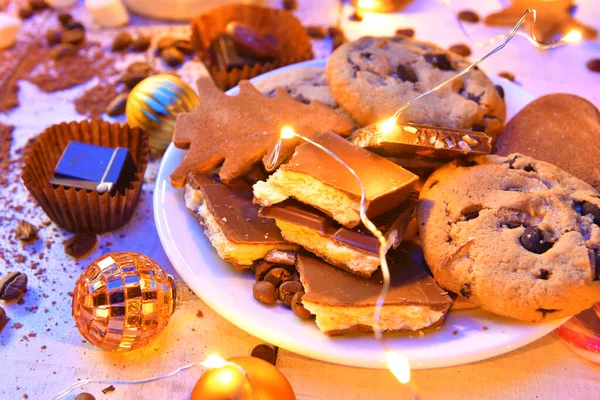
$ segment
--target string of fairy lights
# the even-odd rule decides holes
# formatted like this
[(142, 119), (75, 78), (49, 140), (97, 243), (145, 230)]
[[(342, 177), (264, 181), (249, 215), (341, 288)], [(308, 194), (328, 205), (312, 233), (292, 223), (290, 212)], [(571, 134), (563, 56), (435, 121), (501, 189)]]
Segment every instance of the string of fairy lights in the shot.
[[(413, 399), (419, 399), (417, 388), (410, 378), (410, 367), (408, 359), (398, 352), (391, 349), (386, 342), (379, 324), (382, 309), (390, 288), (390, 273), (386, 258), (387, 241), (383, 235), (366, 215), (366, 189), (361, 179), (352, 168), (333, 152), (320, 144), (295, 132), (292, 127), (286, 126), (281, 131), (280, 138), (268, 156), (267, 169), (272, 169), (276, 167), (283, 141), (297, 138), (309, 143), (323, 151), (342, 165), (352, 174), (361, 188), (360, 217), (363, 224), (379, 240), (379, 256), (382, 274), (382, 287), (375, 306), (373, 317), (374, 337), (382, 345), (386, 365), (399, 382), (403, 384), (408, 384)], [(359, 130), (368, 132), (372, 135), (384, 135), (392, 132), (403, 112), (414, 103), (433, 93), (472, 70), (485, 60), (500, 51), (516, 36), (523, 36), (535, 47), (541, 49), (549, 49), (580, 41), (582, 37), (581, 31), (573, 30), (569, 32), (561, 39), (547, 42), (543, 42), (537, 39), (533, 30), (538, 17), (535, 9), (527, 9), (516, 24), (508, 34), (496, 36), (483, 42), (475, 41), (467, 31), (452, 7), (450, 0), (441, 0), (453, 12), (464, 35), (479, 47), (494, 44), (501, 40), (502, 42), (466, 67), (451, 77), (407, 102), (401, 107), (389, 118)], [(189, 369), (199, 366), (210, 369), (216, 369), (235, 364), (213, 354), (201, 362), (191, 363), (178, 368), (167, 374), (134, 381), (113, 381), (84, 379), (73, 384), (55, 395), (52, 399), (57, 400), (64, 398), (74, 390), (89, 384), (124, 385), (136, 385), (152, 382), (169, 378)], [(520, 29), (529, 17), (533, 20), (528, 33)], [(242, 368), (241, 372), (246, 375)]]

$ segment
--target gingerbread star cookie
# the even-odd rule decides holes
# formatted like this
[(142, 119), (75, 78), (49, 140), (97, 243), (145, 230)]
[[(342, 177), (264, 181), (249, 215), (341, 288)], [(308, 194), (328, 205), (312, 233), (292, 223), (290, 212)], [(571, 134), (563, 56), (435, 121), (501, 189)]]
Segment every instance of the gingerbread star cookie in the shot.
[[(273, 98), (261, 94), (249, 81), (240, 81), (240, 93), (236, 96), (229, 96), (220, 91), (209, 78), (202, 78), (197, 82), (201, 104), (194, 112), (180, 114), (176, 121), (173, 138), (175, 146), (182, 149), (189, 149), (180, 165), (170, 175), (171, 184), (176, 188), (183, 187), (188, 172), (208, 172), (220, 166), (219, 177), (224, 183), (228, 183), (250, 170), (253, 165), (264, 157), (277, 142), (282, 128), (286, 125), (293, 127), (298, 133), (311, 138), (317, 134), (329, 131), (345, 136), (351, 132), (353, 125), (349, 119), (320, 102), (305, 104), (295, 99), (283, 89), (278, 89)], [(298, 141), (290, 140), (285, 143), (283, 154), (289, 154)]]
[[(487, 16), (485, 20), (486, 24), (496, 26), (514, 26), (529, 7), (537, 11), (537, 20), (533, 28), (533, 32), (537, 39), (544, 42), (547, 42), (564, 36), (572, 30), (577, 30), (581, 32), (583, 38), (592, 39), (597, 37), (597, 30), (591, 27), (585, 25), (574, 19), (572, 15), (575, 9), (575, 2), (572, 0), (511, 0), (511, 5), (502, 11)], [(526, 25), (528, 30), (531, 25), (531, 19)]]

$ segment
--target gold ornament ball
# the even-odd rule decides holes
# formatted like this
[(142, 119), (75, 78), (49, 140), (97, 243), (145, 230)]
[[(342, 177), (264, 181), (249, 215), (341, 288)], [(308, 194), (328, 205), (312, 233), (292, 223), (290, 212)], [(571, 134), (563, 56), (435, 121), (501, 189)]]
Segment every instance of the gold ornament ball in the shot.
[(145, 79), (136, 85), (129, 94), (126, 106), (126, 115), (129, 126), (140, 127), (148, 132), (151, 152), (155, 155), (159, 155), (163, 153), (171, 141), (176, 118), (179, 113), (191, 111), (199, 106), (199, 98), (192, 88), (177, 76), (169, 74), (158, 74)]
[(191, 394), (190, 400), (296, 400), (295, 394), (288, 380), (275, 366), (261, 359), (254, 357), (236, 357), (226, 360), (237, 365), (246, 372), (246, 377), (237, 367), (230, 365), (220, 368), (210, 369), (203, 374), (195, 386)]
[(139, 253), (125, 252), (116, 252), (104, 255), (90, 264), (77, 281), (73, 293), (72, 314), (79, 331), (90, 343), (108, 351), (129, 351), (146, 345), (165, 328), (175, 308), (175, 284), (173, 279), (153, 260)]

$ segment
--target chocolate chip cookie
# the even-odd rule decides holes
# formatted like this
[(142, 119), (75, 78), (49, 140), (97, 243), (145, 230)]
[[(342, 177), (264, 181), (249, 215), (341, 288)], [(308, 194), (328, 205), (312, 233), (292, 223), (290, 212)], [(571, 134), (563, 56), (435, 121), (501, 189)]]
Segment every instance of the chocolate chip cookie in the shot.
[[(334, 52), (327, 63), (326, 74), (333, 97), (361, 125), (367, 125), (387, 118), (407, 102), (452, 76), (468, 65), (468, 61), (459, 55), (447, 51), (433, 44), (418, 41), (404, 37), (364, 37), (355, 41), (344, 44)], [(402, 117), (404, 121), (447, 127), (484, 131), (495, 140), (502, 130), (507, 115), (502, 89), (495, 86), (481, 70), (476, 69), (442, 88), (421, 101), (415, 103), (405, 111)]]
[(600, 300), (600, 194), (593, 187), (551, 164), (514, 153), (507, 156), (485, 156), (449, 163), (432, 174), (422, 189), (417, 211), (417, 217), (426, 260), (436, 280), (443, 288), (459, 294), (474, 304), (494, 313), (526, 321), (540, 321), (560, 318), (576, 314)]

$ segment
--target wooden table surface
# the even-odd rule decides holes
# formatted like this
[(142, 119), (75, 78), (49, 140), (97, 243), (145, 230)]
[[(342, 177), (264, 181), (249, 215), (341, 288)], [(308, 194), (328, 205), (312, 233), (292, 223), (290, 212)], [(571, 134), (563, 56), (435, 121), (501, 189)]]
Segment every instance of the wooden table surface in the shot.
[[(0, 399), (47, 399), (78, 379), (133, 380), (166, 373), (182, 365), (201, 360), (213, 352), (226, 356), (247, 355), (260, 340), (247, 334), (212, 311), (195, 297), (174, 314), (166, 330), (150, 345), (135, 352), (116, 354), (100, 351), (84, 341), (75, 328), (70, 311), (71, 298), (74, 282), (88, 263), (102, 254), (113, 251), (138, 251), (150, 256), (171, 273), (176, 274), (163, 251), (153, 223), (151, 198), (158, 161), (154, 160), (148, 170), (142, 198), (134, 217), (123, 229), (99, 237), (99, 247), (85, 259), (75, 262), (64, 254), (62, 243), (70, 235), (51, 224), (44, 226), (47, 218), (28, 195), (18, 178), (19, 168), (10, 173), (11, 183), (2, 189), (0, 245), (4, 257), (0, 257), (0, 275), (10, 271), (23, 271), (29, 275), (29, 290), (21, 303), (2, 304), (11, 320), (0, 336)], [(578, 357), (553, 333), (530, 345), (487, 361), (442, 369), (413, 371), (413, 378), (423, 399), (600, 399), (600, 368)], [(538, 95), (555, 92), (570, 92), (585, 97), (600, 107), (600, 75), (589, 72), (584, 66), (588, 59), (600, 56), (599, 43), (586, 42), (549, 51), (536, 50), (519, 37), (502, 52), (484, 64), (483, 68), (491, 75), (507, 70), (515, 75), (524, 88)], [(369, 370), (335, 365), (309, 359), (280, 349), (277, 366), (290, 380), (299, 399), (410, 399), (410, 394), (387, 371)], [(414, 27), (418, 38), (437, 42), (443, 46), (468, 42), (456, 24), (455, 18), (440, 0), (416, 0), (408, 8), (395, 15), (368, 15), (362, 23), (349, 22), (350, 7), (344, 8), (343, 27), (350, 39), (367, 34), (392, 34), (399, 27)], [(14, 158), (27, 141), (52, 123), (83, 118), (74, 111), (72, 101), (95, 82), (57, 93), (43, 94), (31, 83), (21, 81), (21, 107), (7, 114), (0, 114), (0, 122), (15, 125), (12, 153)], [(116, 391), (103, 395), (100, 390), (107, 385), (89, 385), (84, 388), (100, 399), (185, 399), (203, 370), (197, 367), (170, 379), (141, 386), (117, 386)], [(306, 24), (332, 24), (337, 16), (337, 3), (333, 0), (299, 0), (298, 17)], [(24, 247), (14, 240), (13, 230), (22, 218), (40, 227), (40, 241)], [(578, 14), (583, 21), (600, 29), (600, 4), (595, 0), (581, 0)], [(502, 1), (455, 1), (456, 10), (472, 8), (482, 15), (499, 8)], [(190, 82), (206, 72), (199, 62), (187, 64), (182, 74)], [(127, 29), (156, 32), (167, 29), (137, 17), (135, 26)], [(469, 30), (480, 40), (499, 32), (479, 24)], [(109, 42), (114, 32), (92, 30), (91, 35)], [(327, 56), (329, 42), (314, 43), (318, 56)], [(176, 34), (187, 35), (187, 26), (171, 28)], [(42, 32), (47, 21), (40, 19), (34, 31)], [(73, 12), (86, 21), (85, 11), (80, 7)], [(204, 317), (196, 317), (199, 309)]]

